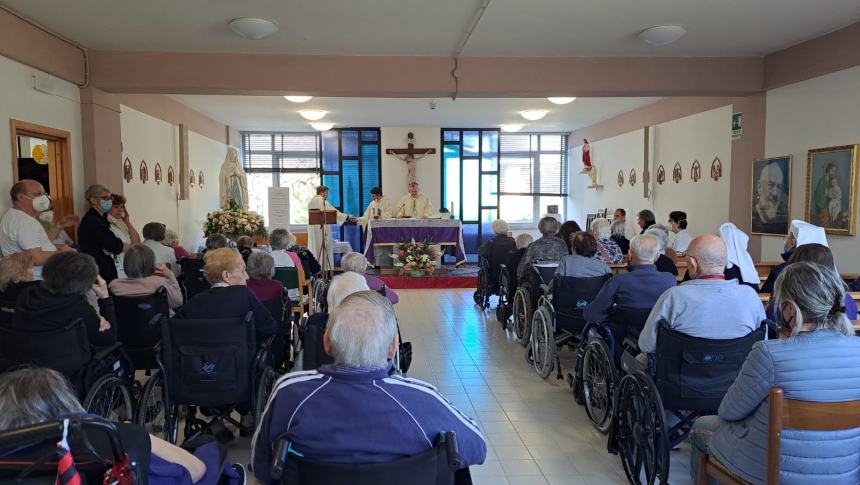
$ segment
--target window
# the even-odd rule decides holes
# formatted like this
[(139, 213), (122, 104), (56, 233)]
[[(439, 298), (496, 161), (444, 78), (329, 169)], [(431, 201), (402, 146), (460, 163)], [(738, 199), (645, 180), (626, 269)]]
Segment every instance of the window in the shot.
[(243, 132), (242, 137), (243, 167), (248, 177), (249, 203), (249, 210), (262, 214), (268, 226), (268, 187), (290, 187), (290, 224), (307, 224), (307, 205), (315, 193), (315, 187), (320, 184), (320, 136), (316, 133), (257, 133)]
[(568, 183), (568, 136), (564, 134), (505, 134), (500, 136), (499, 179), (499, 216), (510, 223), (535, 224), (547, 210), (547, 205), (557, 205), (563, 219)]

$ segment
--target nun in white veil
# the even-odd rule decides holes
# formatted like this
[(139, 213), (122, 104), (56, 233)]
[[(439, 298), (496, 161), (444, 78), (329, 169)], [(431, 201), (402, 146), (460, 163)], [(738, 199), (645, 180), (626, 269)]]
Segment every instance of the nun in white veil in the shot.
[(758, 293), (760, 281), (760, 278), (751, 256), (748, 251), (749, 236), (738, 228), (732, 223), (725, 223), (720, 226), (720, 236), (726, 245), (727, 249), (727, 258), (725, 274), (727, 279), (736, 279), (740, 282), (754, 288)]
[(789, 259), (797, 247), (808, 244), (820, 244), (828, 248), (828, 244), (824, 228), (806, 222), (801, 220), (792, 220), (789, 231), (785, 238), (783, 251), (781, 255), (783, 263), (773, 267), (761, 289), (761, 293), (771, 293), (773, 292), (776, 279), (788, 264)]

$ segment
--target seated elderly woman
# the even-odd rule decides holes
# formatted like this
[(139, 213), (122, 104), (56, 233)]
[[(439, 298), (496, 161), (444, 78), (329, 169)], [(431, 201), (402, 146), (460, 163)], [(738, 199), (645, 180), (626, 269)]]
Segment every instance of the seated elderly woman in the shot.
[(622, 221), (616, 221), (611, 224), (611, 239), (618, 245), (621, 250), (623, 255), (627, 255), (630, 247), (630, 240), (627, 239), (626, 234), (626, 224)]
[(564, 277), (573, 277), (580, 278), (601, 276), (613, 273), (604, 261), (596, 257), (597, 251), (597, 242), (595, 238), (592, 234), (580, 231), (571, 236), (571, 245), (573, 254), (564, 256), (556, 270), (556, 275)]
[(284, 286), (281, 282), (273, 279), (275, 271), (274, 259), (271, 255), (260, 251), (254, 251), (249, 256), (247, 262), (247, 272), (250, 279), (246, 283), (247, 287), (254, 293), (261, 302), (265, 302), (273, 300), (281, 300), (283, 297)]
[[(98, 274), (99, 270), (93, 258), (86, 254), (75, 252), (58, 252), (50, 257), (43, 266), (42, 281), (40, 285), (27, 287), (18, 298), (12, 323), (12, 329), (22, 332), (40, 332), (61, 329), (78, 318), (82, 319), (87, 331), (90, 345), (105, 346), (115, 342), (115, 317), (113, 303), (110, 297), (106, 283)], [(98, 300), (99, 313), (88, 301), (86, 293), (93, 289)]]
[(543, 217), (539, 222), (538, 229), (542, 236), (530, 244), (524, 254), (517, 268), (517, 282), (524, 282), (529, 280), (532, 262), (536, 260), (542, 260), (559, 261), (565, 256), (570, 254), (566, 243), (556, 235), (559, 231), (560, 226), (558, 221), (552, 217)]
[(179, 242), (178, 234), (173, 229), (166, 229), (164, 238), (162, 244), (174, 251), (175, 259), (178, 261), (191, 255)]
[(624, 255), (620, 247), (611, 237), (611, 233), (610, 229), (611, 225), (609, 221), (605, 219), (598, 219), (592, 222), (591, 231), (596, 240), (597, 246), (597, 258), (608, 264), (621, 264), (624, 260)]
[(509, 252), (516, 248), (516, 244), (515, 239), (508, 235), (509, 229), (508, 223), (501, 219), (497, 219), (492, 224), (492, 229), (494, 236), (486, 241), (479, 247), (477, 252), (478, 256), (489, 263), (489, 267), (490, 285), (494, 287), (498, 284), (499, 267), (507, 261)]
[[(58, 372), (43, 368), (26, 368), (0, 375), (0, 431), (6, 431), (55, 420), (61, 417), (85, 412), (67, 380)], [(167, 473), (162, 478), (171, 478), (185, 476), (195, 483), (213, 483), (215, 480), (201, 481), (206, 475), (207, 468), (203, 461), (179, 447), (170, 444), (154, 436), (149, 436), (151, 452), (149, 480), (156, 481), (159, 473)], [(142, 430), (136, 429), (136, 425), (125, 423), (115, 423), (120, 438), (128, 442), (135, 442)], [(180, 469), (171, 469), (171, 465), (181, 467)], [(218, 467), (220, 463), (214, 462), (211, 466)]]
[(678, 275), (678, 270), (673, 258), (668, 255), (670, 252), (675, 253), (668, 246), (668, 230), (666, 227), (659, 224), (653, 224), (649, 227), (641, 232), (644, 234), (653, 234), (660, 242), (660, 254), (655, 263), (658, 271), (671, 273), (676, 276)]
[(156, 256), (150, 247), (142, 244), (138, 244), (131, 247), (126, 253), (123, 263), (126, 277), (113, 280), (108, 286), (111, 293), (117, 296), (147, 296), (153, 294), (162, 287), (166, 289), (168, 303), (171, 309), (175, 309), (183, 305), (183, 295), (175, 276), (172, 271), (162, 264), (157, 266), (155, 262)]
[(247, 264), (248, 258), (251, 254), (255, 246), (253, 240), (250, 236), (242, 236), (236, 239), (236, 248), (240, 253)]
[(33, 261), (31, 256), (24, 252), (16, 253), (0, 259), (0, 304), (7, 306), (14, 307), (20, 293), (29, 286), (40, 285), (39, 281), (34, 281), (33, 268)]
[(246, 285), (248, 278), (245, 264), (239, 252), (231, 248), (221, 248), (208, 251), (205, 256), (204, 274), (211, 287), (190, 299), (182, 308), (181, 315), (186, 318), (200, 319), (213, 318), (235, 318), (244, 317), (250, 310), (253, 314), (258, 344), (275, 333), (276, 325), (272, 315)]
[[(333, 363), (332, 357), (325, 352), (323, 345), (323, 339), (330, 313), (316, 313), (308, 318), (304, 331), (304, 347), (302, 365), (304, 370), (315, 369), (325, 364)], [(365, 279), (358, 273), (350, 271), (334, 277), (329, 286), (327, 296), (328, 308), (329, 312), (333, 311), (345, 298), (354, 293), (370, 290)]]
[[(860, 400), (860, 342), (844, 313), (844, 283), (832, 268), (813, 263), (801, 262), (789, 265), (776, 280), (774, 298), (778, 316), (790, 330), (790, 337), (757, 342), (748, 356), (736, 380), (723, 399), (716, 416), (704, 416), (695, 421), (691, 435), (692, 446), (691, 471), (695, 481), (698, 473), (698, 456), (708, 452), (733, 474), (750, 483), (765, 483), (767, 436), (769, 408), (768, 394), (771, 387), (781, 387), (788, 399), (822, 402)], [(860, 450), (857, 446), (860, 435), (860, 427), (851, 430), (827, 431), (783, 430), (781, 434), (780, 483), (860, 483)]]
[(382, 280), (374, 276), (365, 274), (369, 264), (363, 254), (356, 252), (349, 252), (341, 258), (341, 267), (344, 272), (354, 272), (363, 276), (370, 290), (378, 291), (385, 287), (385, 295), (393, 305), (399, 302), (399, 298), (395, 292), (386, 286)]

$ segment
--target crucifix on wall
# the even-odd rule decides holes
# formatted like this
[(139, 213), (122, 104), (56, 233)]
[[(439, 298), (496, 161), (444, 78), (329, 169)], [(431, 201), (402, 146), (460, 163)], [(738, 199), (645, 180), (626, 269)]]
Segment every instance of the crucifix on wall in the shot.
[(393, 155), (397, 158), (406, 162), (409, 180), (409, 183), (416, 181), (415, 172), (415, 162), (427, 155), (436, 153), (436, 148), (414, 148), (415, 140), (413, 132), (409, 132), (407, 136), (407, 148), (390, 148), (386, 149), (386, 154)]

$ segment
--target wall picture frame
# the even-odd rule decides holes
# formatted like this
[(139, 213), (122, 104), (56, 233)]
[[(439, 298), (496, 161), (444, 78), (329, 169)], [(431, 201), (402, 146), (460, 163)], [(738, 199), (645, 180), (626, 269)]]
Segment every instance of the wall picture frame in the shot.
[(812, 149), (808, 150), (805, 207), (805, 219), (811, 223), (823, 227), (828, 234), (852, 236), (856, 234), (858, 165), (860, 165), (860, 145), (855, 144)]
[(752, 168), (750, 212), (751, 216), (751, 233), (762, 235), (787, 235), (790, 226), (792, 174), (793, 159), (792, 154), (774, 157), (754, 160)]

